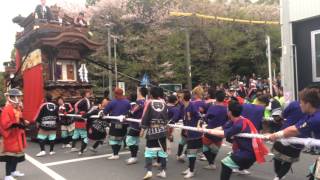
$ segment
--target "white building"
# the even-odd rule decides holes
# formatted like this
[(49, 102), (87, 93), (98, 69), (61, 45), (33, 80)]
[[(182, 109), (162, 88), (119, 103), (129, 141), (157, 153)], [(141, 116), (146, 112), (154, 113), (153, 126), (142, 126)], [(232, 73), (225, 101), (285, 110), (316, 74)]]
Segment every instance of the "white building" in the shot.
[(282, 80), (285, 92), (291, 93), (293, 98), (297, 99), (297, 95), (298, 91), (309, 85), (316, 84), (320, 84), (320, 0), (280, 0), (281, 22), (282, 44), (282, 65), (281, 63)]

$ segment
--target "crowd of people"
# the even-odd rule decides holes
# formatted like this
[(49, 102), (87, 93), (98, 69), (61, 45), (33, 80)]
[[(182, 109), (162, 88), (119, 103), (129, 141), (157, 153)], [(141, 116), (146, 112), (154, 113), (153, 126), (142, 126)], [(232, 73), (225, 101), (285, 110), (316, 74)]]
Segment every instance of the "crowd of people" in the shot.
[[(58, 142), (62, 142), (62, 148), (75, 152), (81, 157), (88, 149), (94, 153), (98, 151), (100, 146), (106, 142), (111, 146), (113, 155), (107, 158), (111, 160), (118, 160), (120, 157), (119, 153), (122, 146), (127, 146), (130, 151), (130, 158), (126, 160), (126, 164), (131, 165), (138, 163), (138, 151), (143, 145), (146, 174), (143, 179), (153, 178), (152, 167), (157, 166), (161, 170), (156, 176), (163, 178), (167, 177), (166, 171), (169, 146), (175, 139), (179, 139), (176, 157), (177, 161), (188, 161), (187, 169), (181, 173), (186, 180), (195, 176), (196, 160), (200, 157), (209, 163), (204, 168), (208, 170), (217, 170), (216, 158), (224, 141), (231, 143), (233, 148), (231, 153), (221, 160), (220, 180), (230, 180), (232, 173), (250, 174), (248, 170), (255, 163), (263, 163), (269, 150), (262, 139), (238, 137), (239, 133), (257, 134), (261, 133), (266, 134), (269, 140), (274, 142), (271, 149), (274, 156), (274, 180), (282, 180), (289, 171), (293, 163), (298, 162), (304, 146), (299, 144), (283, 144), (279, 139), (291, 137), (310, 138), (320, 139), (320, 88), (315, 86), (305, 88), (299, 94), (299, 101), (291, 101), (285, 97), (279, 81), (273, 81), (271, 89), (268, 80), (257, 77), (254, 73), (250, 78), (242, 78), (235, 76), (229, 83), (211, 87), (202, 85), (196, 86), (192, 91), (184, 90), (166, 95), (162, 89), (158, 87), (147, 88), (138, 86), (136, 93), (130, 99), (124, 96), (123, 89), (115, 88), (113, 92), (113, 99), (108, 98), (110, 92), (105, 91), (104, 97), (101, 101), (93, 103), (91, 91), (81, 91), (82, 98), (74, 104), (66, 103), (63, 96), (53, 97), (48, 93), (32, 121), (36, 124), (37, 135), (36, 137), (40, 151), (35, 156), (40, 157), (47, 156), (46, 145), (50, 145), (48, 155), (52, 156), (56, 154), (54, 150)], [(12, 88), (6, 94), (6, 106), (1, 110), (0, 129), (0, 162), (6, 162), (5, 170), (6, 174), (4, 180), (12, 180), (25, 175), (17, 169), (18, 164), (25, 160), (24, 151), (26, 147), (26, 127), (31, 123), (23, 118), (22, 113), (23, 109), (21, 98), (23, 94), (19, 89)], [(64, 13), (60, 11), (57, 17), (53, 17), (50, 9), (46, 4), (46, 0), (41, 0), (41, 4), (35, 8), (35, 19), (48, 22), (56, 21), (62, 24), (69, 23), (64, 21)], [(320, 177), (320, 163), (316, 163), (310, 167), (310, 180)], [(78, 16), (74, 18), (74, 25), (84, 27), (89, 25), (84, 19), (84, 13), (80, 12)], [(168, 126), (181, 123), (187, 127), (197, 128), (198, 131), (183, 129), (179, 130)], [(122, 121), (114, 117), (125, 117), (140, 120), (140, 122)], [(146, 143), (140, 143), (143, 136)], [(307, 151), (317, 151), (317, 147)], [(88, 147), (89, 141), (92, 141), (92, 146)]]
[[(204, 168), (210, 170), (215, 170), (218, 164), (215, 160), (224, 139), (233, 145), (233, 152), (221, 161), (220, 180), (229, 180), (233, 172), (245, 174), (251, 173), (247, 170), (255, 163), (263, 163), (268, 150), (261, 139), (237, 137), (238, 133), (248, 133), (255, 134), (272, 132), (268, 136), (271, 141), (275, 141), (271, 150), (274, 154), (274, 168), (276, 176), (274, 180), (282, 180), (290, 170), (292, 163), (299, 161), (300, 154), (304, 147), (298, 144), (294, 145), (283, 144), (276, 139), (295, 136), (303, 138), (308, 137), (319, 138), (320, 121), (319, 116), (320, 91), (319, 87), (309, 87), (300, 92), (299, 97), (300, 101), (287, 102), (283, 100), (282, 92), (272, 96), (267, 93), (261, 93), (257, 90), (255, 97), (252, 101), (240, 95), (241, 82), (237, 89), (229, 88), (230, 89), (211, 87), (207, 89), (199, 85), (191, 91), (185, 90), (165, 96), (163, 89), (156, 87), (148, 89), (144, 87), (137, 87), (136, 99), (130, 101), (124, 96), (122, 88), (115, 88), (113, 92), (114, 99), (108, 99), (109, 91), (105, 91), (104, 98), (101, 102), (94, 103), (90, 100), (92, 95), (90, 91), (82, 91), (82, 99), (73, 105), (65, 102), (63, 97), (58, 97), (54, 99), (48, 94), (40, 107), (34, 120), (37, 125), (37, 135), (40, 151), (36, 156), (46, 156), (45, 144), (49, 143), (49, 155), (55, 155), (54, 149), (57, 137), (57, 132), (61, 131), (62, 148), (70, 148), (70, 152), (77, 152), (81, 156), (88, 149), (93, 152), (98, 152), (98, 147), (108, 140), (114, 154), (107, 159), (112, 160), (119, 160), (119, 151), (124, 144), (129, 148), (131, 155), (126, 164), (130, 165), (138, 163), (138, 149), (144, 144), (140, 143), (141, 137), (145, 137), (146, 141), (144, 151), (146, 173), (143, 179), (153, 178), (152, 167), (157, 165), (161, 171), (156, 176), (163, 178), (167, 177), (166, 171), (169, 143), (175, 139), (179, 139), (176, 157), (178, 161), (188, 161), (188, 165), (183, 174), (185, 179), (195, 176), (196, 159), (200, 156), (209, 163)], [(3, 138), (3, 149), (0, 155), (0, 161), (6, 162), (6, 175), (5, 180), (10, 180), (25, 175), (17, 170), (17, 163), (24, 161), (25, 135), (24, 129), (30, 122), (22, 119), (20, 98), (23, 94), (17, 89), (10, 89), (6, 95), (7, 101), (1, 115), (0, 131)], [(210, 129), (209, 133), (204, 133), (200, 131), (181, 130), (178, 137), (174, 137), (176, 130), (167, 125), (181, 123), (185, 126), (201, 129)], [(140, 122), (120, 121), (116, 118), (104, 118), (108, 115), (112, 117), (125, 116), (142, 121)], [(317, 171), (312, 170), (310, 174), (312, 180)], [(91, 147), (87, 148), (89, 140), (93, 142)], [(81, 146), (77, 148), (77, 141), (81, 141)], [(266, 127), (264, 121), (268, 122)]]

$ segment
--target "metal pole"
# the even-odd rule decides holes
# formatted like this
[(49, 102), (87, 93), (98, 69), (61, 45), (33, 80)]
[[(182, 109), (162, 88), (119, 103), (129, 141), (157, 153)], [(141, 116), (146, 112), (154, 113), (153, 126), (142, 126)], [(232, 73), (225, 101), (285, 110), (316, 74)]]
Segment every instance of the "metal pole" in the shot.
[(270, 37), (271, 36), (267, 35), (267, 45), (268, 55), (267, 53), (268, 57), (268, 61), (269, 77), (269, 84), (270, 92), (271, 96), (273, 96), (272, 85), (272, 69), (271, 65), (272, 67), (271, 62), (271, 50), (270, 41)]
[(110, 27), (108, 27), (108, 68), (109, 68), (108, 72), (109, 88), (109, 98), (112, 99), (112, 74), (111, 70), (112, 66), (111, 65), (112, 61), (111, 58), (112, 60), (111, 53), (111, 36)]
[(190, 44), (190, 34), (188, 29), (185, 30), (186, 40), (186, 58), (187, 74), (187, 80), (188, 90), (192, 91), (192, 82), (191, 65)]
[(103, 83), (103, 89), (105, 89), (105, 72), (102, 73)]
[(115, 68), (115, 82), (117, 87), (118, 85), (118, 78), (117, 71), (118, 73), (117, 68), (117, 39), (118, 38), (114, 37), (114, 54)]
[(298, 67), (297, 60), (297, 47), (294, 43), (292, 46), (294, 49), (294, 57), (293, 55), (294, 63), (294, 73), (295, 77), (294, 75), (295, 83), (295, 87), (296, 91), (295, 96), (297, 100), (299, 98), (297, 93), (299, 89), (298, 73), (298, 69), (297, 65)]

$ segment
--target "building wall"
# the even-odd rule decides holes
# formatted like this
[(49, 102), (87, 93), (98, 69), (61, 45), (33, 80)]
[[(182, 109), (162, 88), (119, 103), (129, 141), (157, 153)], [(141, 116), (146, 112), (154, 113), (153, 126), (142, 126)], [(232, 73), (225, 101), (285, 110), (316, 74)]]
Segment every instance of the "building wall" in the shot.
[(302, 90), (303, 88), (313, 84), (320, 84), (316, 82), (313, 82), (312, 73), (312, 68), (313, 64), (312, 63), (311, 36), (311, 32), (316, 30), (320, 30), (320, 17), (316, 17), (311, 19), (303, 20), (304, 21), (293, 22), (293, 42), (296, 46), (297, 50), (297, 62), (298, 86), (298, 90)]
[(291, 22), (296, 21), (302, 20), (308, 18), (316, 16), (319, 16), (320, 12), (320, 0), (291, 0), (287, 1), (289, 4), (289, 10), (290, 12), (289, 17)]
[(296, 92), (294, 72), (295, 70), (294, 68), (292, 38), (292, 25), (290, 22), (289, 0), (281, 0), (280, 3), (280, 8), (281, 20), (280, 18), (281, 25), (281, 29), (282, 47), (281, 45), (282, 51), (281, 66), (282, 84), (284, 91), (285, 94), (291, 98), (288, 99), (296, 99)]
[(311, 48), (310, 31), (320, 28), (319, 26), (320, 4), (320, 0), (280, 0), (281, 29), (282, 41), (282, 71), (281, 69), (283, 85), (285, 93), (289, 93), (292, 94), (294, 99), (297, 99), (297, 95), (298, 91), (312, 83), (312, 71)]

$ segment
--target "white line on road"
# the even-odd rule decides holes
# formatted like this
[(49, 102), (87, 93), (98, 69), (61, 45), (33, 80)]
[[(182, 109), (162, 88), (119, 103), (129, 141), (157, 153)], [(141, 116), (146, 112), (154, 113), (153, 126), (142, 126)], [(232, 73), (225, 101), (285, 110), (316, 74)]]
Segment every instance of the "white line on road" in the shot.
[[(83, 161), (96, 159), (109, 157), (113, 155), (114, 154), (106, 154), (104, 155), (93, 156), (89, 157), (79, 158), (67, 160), (54, 162), (43, 164), (43, 165), (47, 167), (59, 165), (64, 164), (70, 163)], [(128, 151), (124, 152), (119, 153), (119, 155), (130, 154), (130, 152)]]
[(66, 180), (65, 178), (58, 174), (54, 171), (43, 164), (30, 156), (26, 154), (25, 155), (26, 159), (35, 166), (37, 167), (45, 173), (51, 177), (55, 180)]

